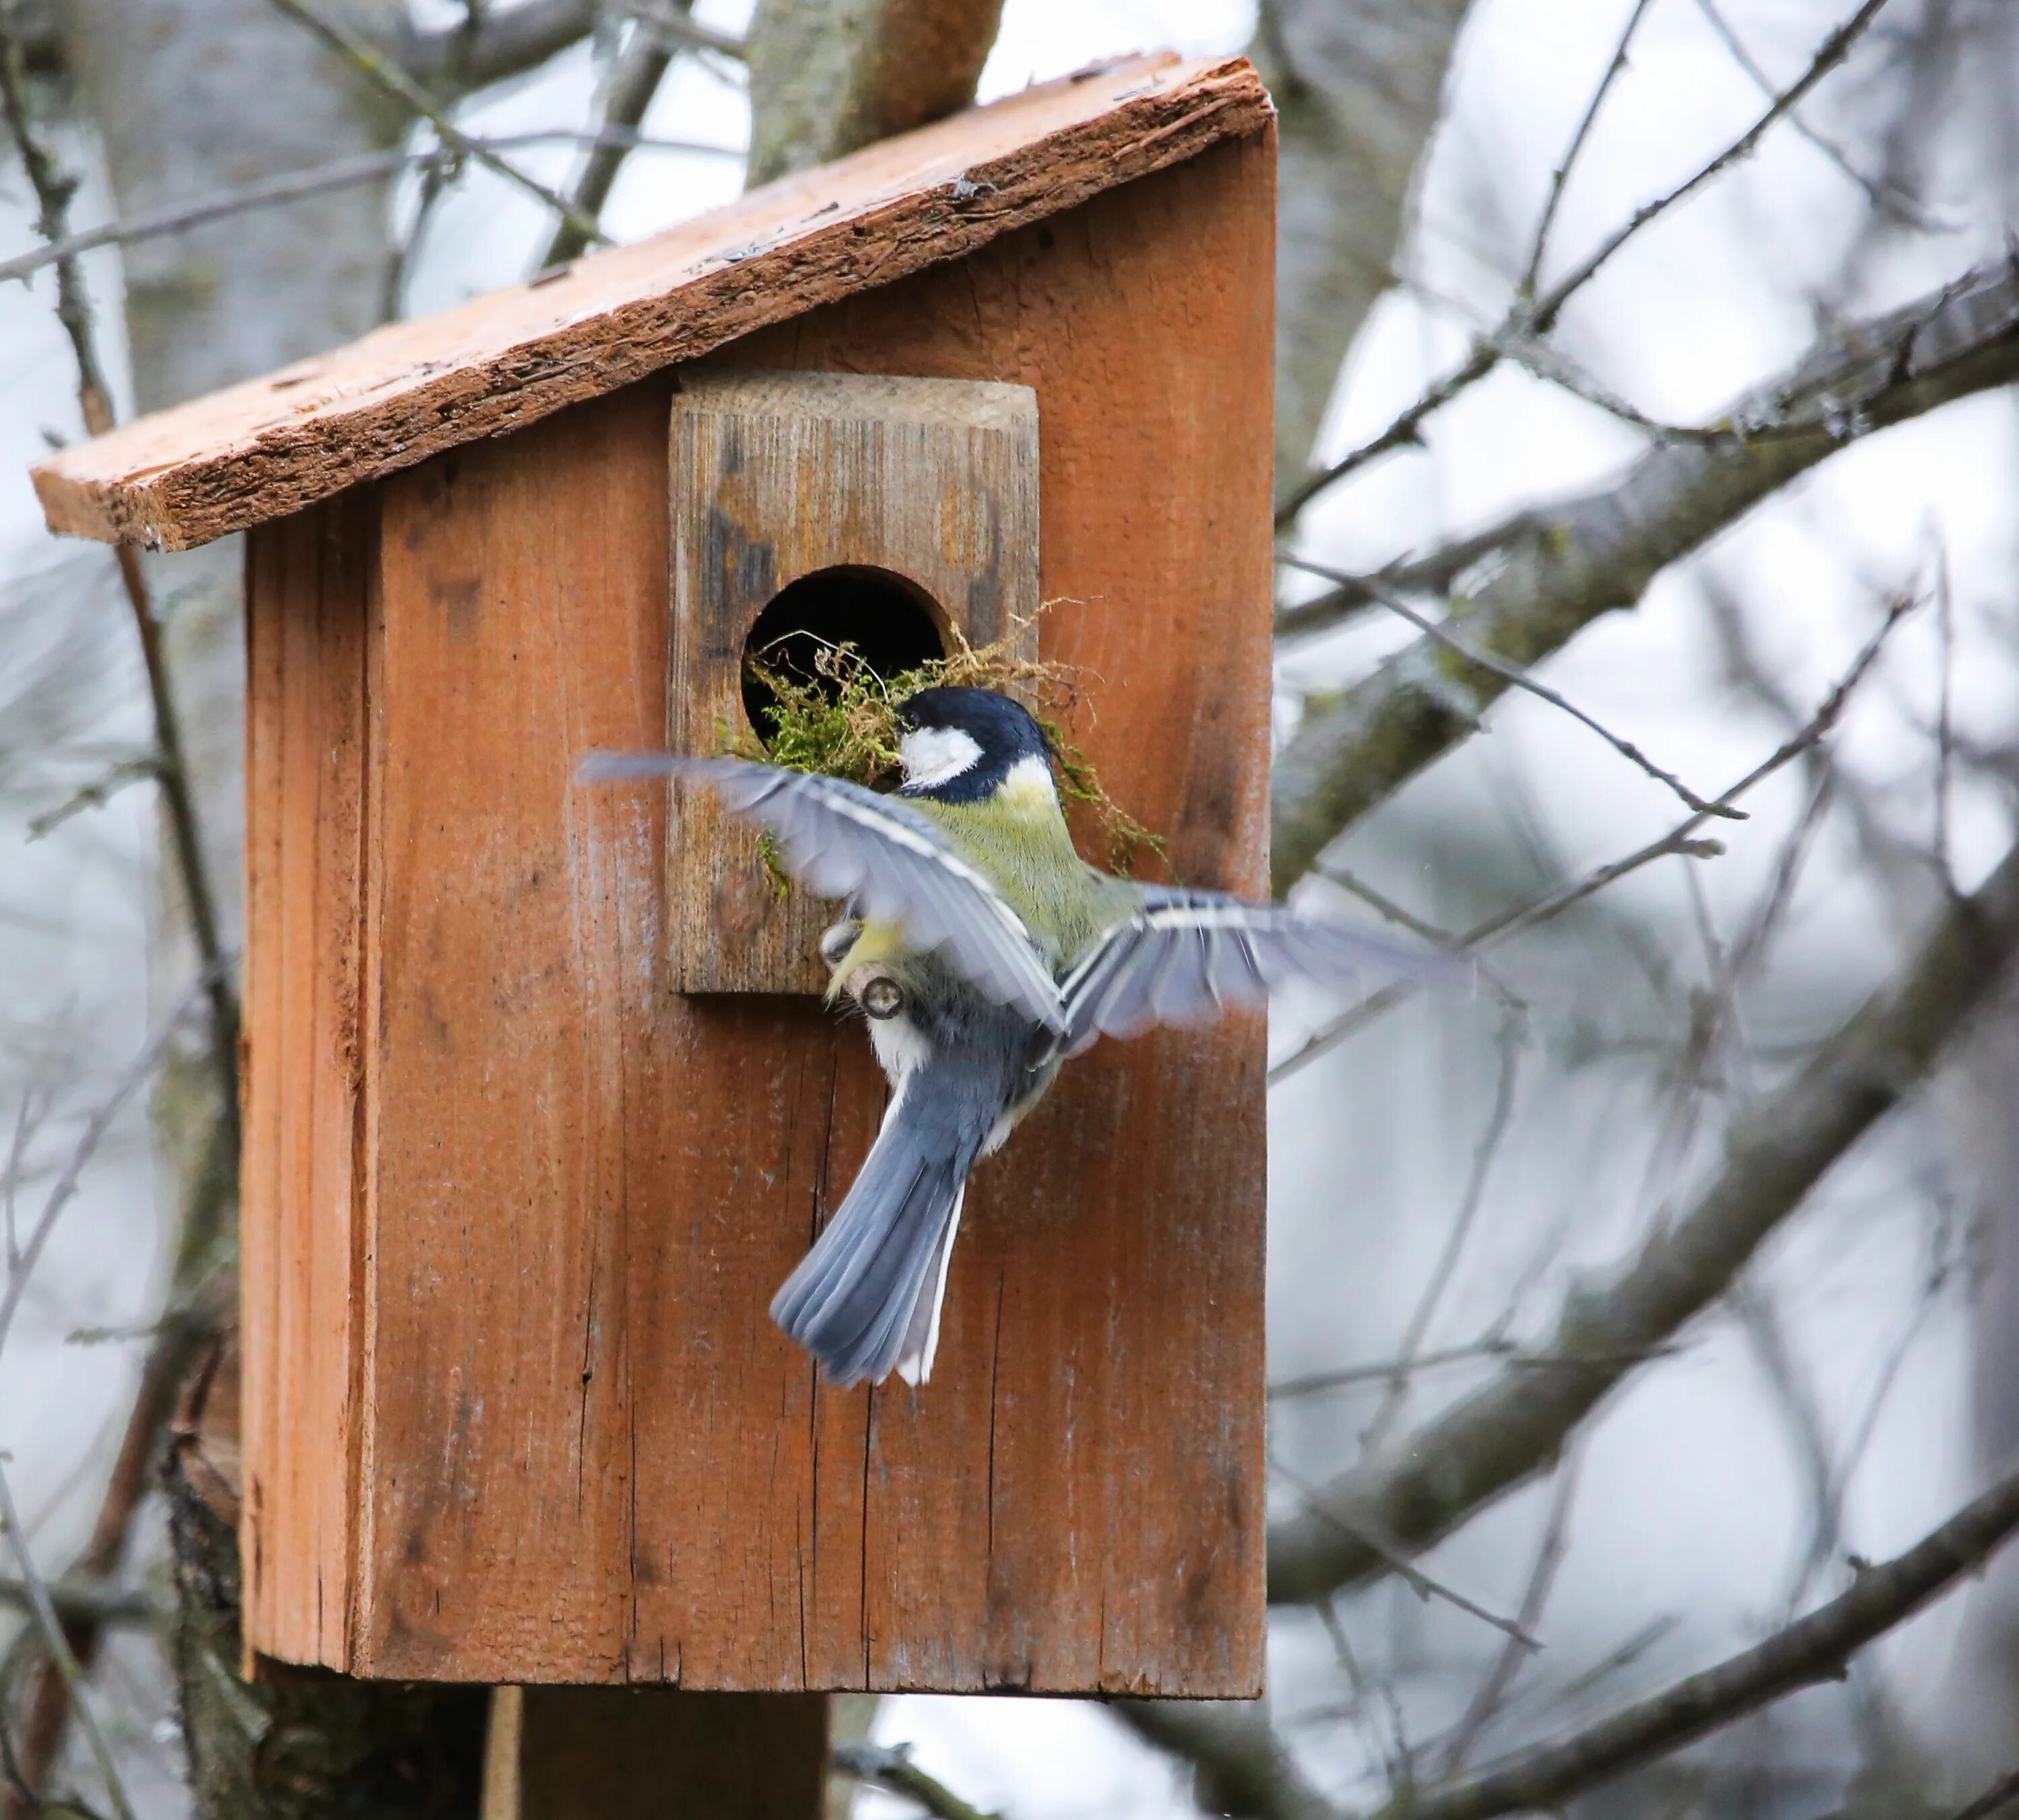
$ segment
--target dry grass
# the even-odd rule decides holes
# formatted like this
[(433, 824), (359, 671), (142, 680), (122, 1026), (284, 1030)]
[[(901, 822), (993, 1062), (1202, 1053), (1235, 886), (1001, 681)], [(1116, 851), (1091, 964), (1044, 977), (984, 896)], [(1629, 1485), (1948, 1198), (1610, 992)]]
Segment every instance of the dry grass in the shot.
[(1092, 763), (1065, 733), (1063, 725), (1080, 700), (1080, 678), (1072, 666), (1020, 657), (1012, 649), (1017, 635), (979, 648), (970, 646), (955, 629), (955, 649), (948, 655), (885, 678), (870, 668), (851, 645), (827, 646), (816, 653), (814, 677), (796, 676), (752, 660), (748, 668), (774, 696), (770, 737), (762, 743), (749, 730), (733, 737), (721, 729), (723, 751), (795, 769), (840, 777), (874, 789), (889, 789), (901, 780), (900, 709), (906, 700), (930, 688), (948, 686), (977, 687), (1011, 696), (1032, 710), (1046, 735), (1061, 795), (1091, 805), (1108, 843), (1107, 864), (1125, 876), (1147, 850), (1169, 871), (1165, 841), (1133, 818), (1107, 794)]

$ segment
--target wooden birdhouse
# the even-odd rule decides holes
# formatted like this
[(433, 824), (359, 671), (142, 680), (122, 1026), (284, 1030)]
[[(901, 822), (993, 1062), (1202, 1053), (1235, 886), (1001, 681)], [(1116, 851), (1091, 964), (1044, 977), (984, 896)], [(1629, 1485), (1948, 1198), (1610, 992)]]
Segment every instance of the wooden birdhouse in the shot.
[(745, 657), (787, 633), (853, 641), (887, 663), (1020, 635), (1085, 679), (1075, 734), (1186, 882), (1266, 892), (1274, 146), (1270, 103), (1247, 63), (1146, 59), (1089, 71), (759, 190), (712, 215), (125, 428), (47, 461), (36, 480), (53, 528), (172, 550), (247, 532), (247, 1040), (242, 1223), (247, 1635), (258, 1652), (363, 1676), (511, 1683), (665, 1683), (700, 1690), (1022, 1690), (1235, 1697), (1259, 1691), (1263, 1645), (1263, 1045), (1254, 1019), (1098, 1045), (973, 1182), (930, 1384), (833, 1390), (767, 1318), (767, 1302), (850, 1183), (886, 1097), (865, 1037), (819, 1002), (818, 904), (771, 891), (751, 836), (658, 784), (589, 791), (572, 777), (592, 747), (712, 750), (749, 725)]

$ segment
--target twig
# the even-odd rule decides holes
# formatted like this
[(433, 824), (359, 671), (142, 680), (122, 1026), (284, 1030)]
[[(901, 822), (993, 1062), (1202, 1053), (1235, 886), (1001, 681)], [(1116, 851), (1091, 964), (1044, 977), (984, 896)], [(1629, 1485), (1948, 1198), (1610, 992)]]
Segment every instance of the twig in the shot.
[[(50, 265), (105, 246), (132, 244), (248, 211), (287, 204), (331, 191), (372, 183), (414, 165), (437, 170), (459, 157), (454, 150), (437, 146), (418, 150), (400, 149), (340, 159), (158, 208), (72, 234), (0, 263), (0, 281), (23, 279)], [(554, 143), (658, 152), (674, 152), (741, 158), (741, 149), (606, 127), (599, 130), (549, 129), (504, 136), (488, 136), (480, 142), (497, 151)]]
[(1530, 255), (1517, 288), (1517, 297), (1524, 300), (1532, 298), (1554, 220), (1571, 175), (1608, 92), (1628, 65), (1628, 49), (1652, 0), (1637, 0), (1613, 54), (1575, 131), (1562, 162), (1557, 168), (1534, 233)]
[(676, 12), (671, 5), (654, 5), (648, 0), (625, 0), (622, 8), (647, 31), (656, 34), (680, 48), (711, 52), (740, 62), (747, 60), (747, 47), (744, 39), (694, 20), (685, 3)]
[[(1517, 1619), (1524, 1628), (1532, 1630), (1539, 1625), (1557, 1576), (1567, 1553), (1569, 1519), (1581, 1476), (1582, 1450), (1573, 1450), (1558, 1471), (1555, 1487)], [(1459, 1774), (1483, 1733), (1502, 1708), (1508, 1691), (1526, 1659), (1526, 1653), (1510, 1641), (1503, 1645), (1453, 1733), (1444, 1753), (1440, 1773), (1447, 1780)]]
[(0, 1352), (3, 1352), (11, 1326), (37, 1264), (65, 1208), (77, 1192), (84, 1170), (126, 1102), (153, 1075), (172, 1035), (204, 993), (206, 982), (200, 979), (187, 991), (183, 999), (148, 1040), (115, 1084), (111, 1094), (92, 1110), (9, 1269), (0, 1294)]
[[(1787, 118), (1789, 128), (1821, 154), (1865, 194), (1875, 207), (1925, 232), (1939, 226), (1918, 201), (1892, 183), (1870, 178), (1858, 169), (1842, 148), (1811, 126), (1799, 114), (1791, 110)], [(1733, 60), (1764, 95), (1771, 97), (1777, 92), (1773, 79), (1751, 54), (1714, 0), (1695, 0), (1698, 9), (1727, 49)]]
[[(1743, 811), (1698, 796), (1673, 773), (1655, 764), (1637, 746), (1615, 733), (1591, 715), (1528, 672), (1482, 649), (1448, 622), (1441, 624), (1421, 613), (1400, 597), (1375, 581), (1361, 581), (1380, 604), (1468, 662), (1558, 708), (1591, 730), (1651, 778), (1662, 783), (1696, 813), (1737, 820), (1747, 819)], [(1280, 559), (1290, 566), (1337, 583), (1357, 580), (1337, 570), (1293, 555)]]
[[(165, 1623), (174, 1615), (172, 1604), (146, 1589), (125, 1587), (102, 1578), (72, 1575), (44, 1585), (52, 1608), (66, 1627), (78, 1621), (101, 1625), (124, 1625), (152, 1629)], [(29, 1608), (32, 1590), (25, 1579), (0, 1576), (0, 1605)]]
[[(648, 29), (640, 29), (619, 53), (603, 98), (603, 126), (636, 128), (643, 119), (672, 62), (674, 52), (667, 42)], [(619, 146), (598, 147), (589, 153), (568, 199), (574, 216), (582, 220), (597, 221), (622, 166), (626, 151)], [(587, 244), (574, 219), (558, 223), (541, 262), (542, 270), (561, 265), (577, 257)]]
[(442, 141), (462, 155), (471, 158), (553, 210), (582, 235), (584, 244), (609, 244), (608, 237), (562, 196), (530, 176), (457, 126), (447, 108), (413, 80), (399, 64), (361, 36), (321, 16), (303, 0), (270, 0), (273, 5), (323, 42), (372, 85), (430, 122)]
[(48, 1655), (66, 1683), (71, 1706), (78, 1716), (118, 1820), (134, 1820), (133, 1812), (109, 1747), (91, 1704), (85, 1697), (84, 1677), (36, 1569), (20, 1522), (4, 1464), (5, 1456), (0, 1455), (0, 1531), (4, 1531), (17, 1569), (26, 1589), (29, 1607)]
[(1495, 1095), (1486, 1125), (1475, 1151), (1457, 1214), (1406, 1328), (1399, 1348), (1401, 1369), (1390, 1379), (1383, 1401), (1367, 1429), (1365, 1446), (1376, 1446), (1401, 1413), (1411, 1384), (1408, 1367), (1412, 1364), (1457, 1267), (1481, 1208), (1489, 1174), (1511, 1121), (1527, 1029), (1525, 1015), (1520, 1006), (1509, 1006), (1503, 1015), (1499, 1041), (1499, 1062)]
[[(1496, 945), (1551, 919), (1647, 864), (1666, 856), (1716, 857), (1724, 851), (1720, 843), (1698, 838), (1709, 816), (1695, 813), (1656, 840), (1525, 906), (1491, 917), (1467, 932), (1455, 945), (1461, 952)], [(1894, 628), (1916, 603), (1904, 595), (1893, 602), (1883, 621), (1810, 720), (1760, 763), (1714, 800), (1729, 807), (1797, 758), (1817, 747), (1833, 727)], [(1404, 1000), (1410, 989), (1397, 984), (1381, 990), (1317, 1033), (1269, 1069), (1268, 1081), (1272, 1087), (1319, 1058), (1379, 1015)]]
[(1540, 1652), (1543, 1645), (1514, 1620), (1504, 1617), (1424, 1572), (1403, 1550), (1373, 1530), (1347, 1520), (1322, 1501), (1318, 1489), (1272, 1457), (1269, 1467), (1296, 1490), (1312, 1517), (1318, 1521), (1337, 1525), (1359, 1544), (1375, 1552), (1425, 1603), (1436, 1598), (1497, 1630), (1527, 1652)]
[(1800, 79), (1778, 95), (1755, 123), (1677, 187), (1637, 210), (1579, 264), (1533, 304), (1521, 297), (1499, 328), (1477, 339), (1464, 361), (1397, 414), (1382, 432), (1291, 489), (1276, 512), (1278, 526), (1288, 526), (1313, 498), (1381, 455), (1406, 444), (1420, 444), (1423, 421), (1494, 371), (1513, 342), (1531, 340), (1550, 331), (1568, 302), (1633, 238), (1674, 206), (1754, 150), (1762, 137), (1837, 66), (1887, 0), (1864, 0), (1856, 13), (1827, 38)]
[(1343, 1820), (1340, 1812), (1309, 1782), (1274, 1729), (1262, 1706), (1173, 1700), (1125, 1700), (1115, 1702), (1110, 1710), (1140, 1737), (1195, 1767), (1216, 1811), (1252, 1817), (1252, 1820)]
[(1988, 1820), (2019, 1800), (2019, 1768), (2003, 1775), (1977, 1796), (1951, 1814), (1948, 1820)]
[[(1861, 436), (2019, 376), (2019, 267), (2001, 262), (1901, 309), (1829, 331), (1794, 367), (1734, 405), (1728, 440), (1651, 447), (1615, 483), (1568, 502), (1528, 510), (1463, 544), (1466, 575), (1481, 577), (1460, 605), (1470, 641), (1500, 658), (1527, 668), (1559, 649), (1603, 613), (1633, 603), (1656, 573), (1724, 528), (1787, 482)], [(1283, 896), (1346, 826), (1474, 729), (1479, 708), (1499, 693), (1499, 678), (1480, 678), (1470, 711), (1451, 699), (1435, 642), (1424, 638), (1386, 659), (1371, 675), (1335, 696), (1314, 702), (1277, 760), (1271, 839), (1274, 890)], [(1763, 440), (1752, 432), (1764, 425), (1779, 427)]]
[(1642, 1763), (1683, 1747), (1747, 1713), (1811, 1685), (1843, 1677), (1851, 1654), (1897, 1626), (1964, 1575), (1980, 1567), (2019, 1527), (2019, 1472), (2014, 1472), (1894, 1561), (1861, 1571), (1847, 1592), (1755, 1646), (1557, 1742), (1530, 1749), (1463, 1784), (1416, 1793), (1408, 1803), (1383, 1808), (1377, 1820), (1492, 1820), (1504, 1813), (1558, 1807), (1573, 1796)]
[[(1271, 1384), (1266, 1393), (1270, 1400), (1285, 1400), (1323, 1393), (1336, 1389), (1385, 1381), (1401, 1372), (1417, 1373), (1455, 1363), (1499, 1360), (1508, 1369), (1560, 1370), (1560, 1361), (1546, 1355), (1522, 1353), (1510, 1340), (1490, 1338), (1469, 1344), (1420, 1354), (1412, 1361), (1395, 1360), (1303, 1375)], [(1673, 1355), (1683, 1349), (1678, 1345), (1666, 1345), (1637, 1352), (1614, 1362), (1635, 1364)]]
[[(158, 772), (179, 883), (211, 1011), (210, 1051), (219, 1095), (219, 1117), (230, 1134), (234, 1158), (237, 1139), (239, 1007), (226, 954), (180, 729), (180, 722), (144, 572), (137, 551), (122, 544), (114, 552), (140, 644), (150, 695)], [(37, 232), (52, 245), (65, 239), (68, 205), (77, 186), (34, 136), (27, 112), (20, 51), (0, 14), (0, 107), (38, 203)], [(111, 428), (114, 415), (96, 344), (91, 309), (76, 258), (59, 259), (57, 315), (70, 341), (77, 370), (79, 407), (86, 429), (94, 436)]]
[(886, 1746), (864, 1742), (834, 1746), (829, 1759), (834, 1772), (858, 1780), (869, 1782), (916, 1802), (933, 1820), (999, 1820), (999, 1816), (973, 1806), (912, 1763), (908, 1744)]
[(144, 754), (117, 763), (92, 782), (82, 786), (58, 806), (31, 818), (27, 825), (26, 838), (30, 843), (42, 839), (71, 818), (86, 811), (105, 806), (116, 794), (131, 783), (159, 779), (160, 762), (152, 754)]
[(1549, 1463), (1596, 1403), (1626, 1374), (1626, 1366), (1595, 1362), (1595, 1355), (1624, 1356), (1670, 1341), (1684, 1324), (1724, 1293), (1767, 1238), (1800, 1206), (1814, 1183), (1933, 1066), (2019, 950), (2019, 847), (2014, 848), (1974, 894), (1946, 906), (1894, 986), (1875, 996), (1731, 1137), (1722, 1168), (1684, 1218), (1649, 1239), (1634, 1260), (1605, 1286), (1579, 1286), (1567, 1297), (1548, 1347), (1560, 1369), (1502, 1374), (1336, 1478), (1319, 1494), (1319, 1508), (1272, 1525), (1267, 1553), (1271, 1601), (1307, 1603), (1384, 1571), (1386, 1554), (1363, 1540), (1372, 1531), (1389, 1547), (1415, 1554)]

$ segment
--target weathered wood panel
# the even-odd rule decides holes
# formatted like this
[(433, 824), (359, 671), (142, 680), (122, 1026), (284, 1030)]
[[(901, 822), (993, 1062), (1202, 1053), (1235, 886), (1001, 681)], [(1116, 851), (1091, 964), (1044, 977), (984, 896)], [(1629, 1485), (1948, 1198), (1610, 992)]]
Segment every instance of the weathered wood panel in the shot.
[[(261, 1629), (258, 1648), (375, 1675), (492, 1681), (663, 1681), (697, 1689), (1000, 1688), (1239, 1695), (1260, 1686), (1263, 1637), (1263, 1055), (1254, 1022), (1106, 1045), (1076, 1064), (970, 1194), (933, 1383), (920, 1391), (824, 1389), (763, 1311), (868, 1150), (883, 1096), (863, 1037), (804, 1000), (682, 997), (666, 987), (664, 789), (580, 790), (569, 779), (585, 749), (657, 744), (667, 723), (667, 385), (650, 382), (386, 482), (370, 693), (361, 1270), (355, 1612), (348, 1644), (303, 1623)], [(1086, 666), (1089, 693), (1076, 730), (1123, 803), (1165, 831), (1185, 878), (1259, 891), (1265, 874), (1273, 147), (1237, 140), (983, 251), (737, 345), (736, 367), (888, 372), (1033, 385), (1040, 400), (1045, 651)], [(265, 1569), (295, 1584), (306, 1559)]]
[(820, 306), (973, 251), (1002, 234), (1194, 155), (1227, 137), (1257, 134), (1273, 118), (1267, 91), (1245, 59), (1183, 61), (1165, 53), (1098, 66), (767, 186), (708, 215), (430, 319), (389, 324), (346, 349), (146, 418), (41, 463), (33, 478), (53, 530), (180, 549), (270, 519), (443, 451), (522, 425)]
[(248, 546), (246, 1132), (241, 1254), (248, 1476), (241, 1537), (258, 1630), (290, 1638), (306, 1659), (329, 1659), (345, 1649), (357, 1509), (352, 1451), (360, 1431), (351, 1399), (359, 1351), (355, 1167), (361, 1129), (361, 919), (367, 858), (368, 644), (376, 552), (376, 498), (368, 490), (256, 533)]
[[(672, 403), (671, 446), (672, 621), (666, 744), (673, 751), (714, 752), (722, 730), (751, 731), (741, 694), (744, 646), (762, 610), (784, 588), (825, 570), (868, 567), (901, 577), (924, 593), (944, 647), (950, 628), (978, 649), (1021, 630), (1020, 649), (1035, 657), (1038, 635), (1038, 436), (1035, 396), (1028, 387), (846, 374), (716, 374), (685, 383)], [(828, 979), (817, 946), (832, 909), (803, 891), (781, 896), (763, 862), (756, 834), (723, 811), (709, 791), (676, 786), (668, 859), (671, 979), (679, 991), (822, 993)]]

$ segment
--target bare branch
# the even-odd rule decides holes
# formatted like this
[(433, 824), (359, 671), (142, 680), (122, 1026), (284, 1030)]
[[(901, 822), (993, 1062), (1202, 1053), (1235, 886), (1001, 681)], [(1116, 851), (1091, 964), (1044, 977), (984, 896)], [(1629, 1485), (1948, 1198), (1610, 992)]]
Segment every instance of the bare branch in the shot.
[[(0, 263), (0, 282), (23, 279), (49, 266), (105, 246), (132, 244), (251, 210), (285, 204), (331, 191), (374, 183), (409, 166), (440, 168), (458, 160), (452, 149), (437, 146), (416, 150), (400, 149), (343, 158), (214, 192), (73, 233)], [(634, 129), (607, 125), (593, 132), (557, 129), (485, 137), (480, 143), (499, 153), (527, 146), (563, 142), (616, 150), (677, 152), (741, 159), (741, 148), (640, 133)]]
[(369, 85), (416, 115), (428, 120), (445, 144), (476, 161), (548, 207), (582, 233), (585, 243), (607, 244), (607, 237), (567, 201), (461, 130), (442, 103), (411, 78), (401, 64), (365, 38), (324, 18), (303, 0), (270, 0), (273, 5), (319, 39)]
[[(1731, 805), (1705, 800), (1683, 783), (1676, 775), (1655, 764), (1637, 746), (1618, 736), (1554, 689), (1481, 648), (1453, 627), (1430, 620), (1391, 592), (1370, 581), (1363, 583), (1379, 603), (1472, 664), (1558, 708), (1597, 735), (1636, 767), (1671, 791), (1687, 807), (1700, 814), (1742, 821), (1745, 814)], [(1343, 584), (1357, 579), (1297, 557), (1284, 557), (1289, 565)]]
[(836, 1746), (831, 1753), (830, 1763), (835, 1773), (876, 1785), (915, 1801), (934, 1820), (1000, 1820), (997, 1815), (973, 1806), (912, 1762), (908, 1745), (883, 1746), (865, 1742)]
[(2019, 948), (2019, 848), (2014, 849), (1976, 893), (1947, 907), (1893, 989), (1874, 997), (1821, 1049), (1805, 1069), (1733, 1134), (1721, 1171), (1686, 1217), (1651, 1238), (1636, 1259), (1608, 1286), (1580, 1288), (1568, 1297), (1545, 1353), (1557, 1369), (1506, 1373), (1333, 1480), (1321, 1496), (1325, 1513), (1303, 1513), (1271, 1526), (1268, 1591), (1273, 1602), (1312, 1602), (1384, 1572), (1383, 1556), (1353, 1534), (1372, 1532), (1412, 1552), (1426, 1547), (1553, 1460), (1576, 1426), (1630, 1369), (1618, 1361), (1669, 1341), (1685, 1323), (1724, 1294), (1760, 1244), (1797, 1207), (1825, 1172), (1930, 1069)]
[[(619, 54), (603, 97), (602, 125), (607, 128), (635, 129), (640, 125), (673, 60), (674, 51), (665, 39), (650, 31), (636, 31)], [(610, 144), (596, 147), (589, 153), (568, 199), (574, 218), (558, 223), (541, 263), (543, 269), (564, 264), (584, 251), (587, 242), (577, 223), (598, 220), (627, 154), (621, 145)]]
[[(1829, 333), (1791, 371), (1737, 403), (1716, 441), (1655, 446), (1637, 460), (1616, 485), (1560, 505), (1525, 512), (1461, 546), (1470, 559), (1455, 580), (1491, 568), (1475, 592), (1454, 594), (1453, 624), (1476, 647), (1524, 668), (1556, 651), (1603, 613), (1633, 604), (1660, 570), (1706, 542), (1789, 480), (1861, 436), (2019, 377), (2019, 271), (2003, 263), (1980, 269), (1930, 298)], [(1505, 686), (1426, 637), (1388, 658), (1372, 675), (1336, 697), (1316, 700), (1277, 762), (1272, 841), (1275, 892), (1283, 895), (1343, 829), (1468, 734)], [(1449, 570), (1450, 558), (1434, 555), (1419, 566), (1430, 572)], [(1391, 570), (1384, 586), (1403, 588), (1403, 573)], [(1321, 622), (1302, 609), (1298, 631)]]
[(1534, 233), (1530, 255), (1517, 288), (1517, 296), (1524, 300), (1532, 298), (1553, 225), (1570, 178), (1606, 98), (1618, 78), (1627, 67), (1629, 49), (1652, 0), (1636, 0), (1614, 52), (1575, 129), (1561, 165), (1556, 169)]
[(1633, 1767), (1687, 1745), (1751, 1711), (1820, 1681), (1842, 1678), (1851, 1654), (1899, 1624), (1988, 1558), (2019, 1528), (2019, 1472), (2014, 1472), (1902, 1554), (1884, 1564), (1864, 1569), (1846, 1593), (1747, 1650), (1560, 1742), (1528, 1749), (1470, 1781), (1442, 1789), (1420, 1789), (1380, 1811), (1383, 1820), (1488, 1820), (1510, 1812), (1552, 1808)]
[[(1557, 916), (1648, 863), (1671, 855), (1713, 859), (1725, 851), (1720, 843), (1697, 837), (1709, 816), (1697, 812), (1655, 841), (1521, 907), (1495, 914), (1473, 928), (1453, 946), (1470, 950), (1506, 940)], [(1790, 762), (1818, 748), (1892, 631), (1915, 603), (1909, 596), (1896, 600), (1879, 627), (1811, 718), (1764, 760), (1715, 799), (1719, 805), (1731, 805)], [(1271, 1087), (1327, 1053), (1356, 1030), (1407, 997), (1411, 988), (1398, 984), (1383, 988), (1314, 1035), (1296, 1051), (1270, 1066), (1268, 1079)]]
[(91, 1705), (85, 1697), (83, 1671), (72, 1653), (62, 1624), (53, 1609), (45, 1585), (37, 1571), (14, 1503), (3, 1460), (0, 1457), (0, 1533), (4, 1533), (27, 1593), (27, 1604), (49, 1656), (63, 1678), (72, 1707), (78, 1716), (118, 1820), (135, 1820), (132, 1810), (111, 1751)]
[(1343, 1815), (1307, 1781), (1272, 1728), (1263, 1704), (1122, 1700), (1110, 1707), (1117, 1717), (1145, 1740), (1193, 1765), (1199, 1777), (1201, 1804), (1206, 1811), (1246, 1816), (1249, 1820), (1343, 1820)]
[(485, 9), (471, 30), (459, 24), (432, 31), (421, 30), (404, 17), (390, 49), (399, 67), (414, 83), (440, 95), (451, 96), (488, 86), (533, 70), (593, 31), (604, 10), (600, 0), (525, 0), (525, 3), (503, 9)]
[[(145, 575), (136, 550), (122, 545), (114, 552), (140, 647), (152, 708), (155, 764), (179, 881), (211, 1009), (210, 1050), (219, 1097), (219, 1117), (228, 1131), (235, 1160), (238, 1129), (238, 1043), (241, 1014), (220, 932), (216, 896), (210, 880), (175, 698)], [(20, 49), (0, 14), (0, 109), (38, 202), (37, 230), (47, 243), (60, 243), (66, 236), (68, 205), (78, 185), (36, 136), (28, 114)], [(58, 259), (58, 317), (71, 343), (77, 371), (79, 409), (87, 430), (95, 436), (112, 427), (114, 416), (81, 269), (74, 256)]]
[(1514, 342), (1530, 341), (1550, 331), (1569, 301), (1633, 237), (1676, 204), (1755, 150), (1761, 139), (1841, 62), (1887, 0), (1864, 0), (1855, 13), (1826, 39), (1802, 76), (1777, 96), (1752, 126), (1678, 186), (1640, 208), (1533, 305), (1522, 295), (1500, 327), (1478, 338), (1465, 360), (1393, 419), (1384, 431), (1292, 489), (1277, 510), (1278, 526), (1287, 526), (1315, 495), (1386, 452), (1421, 440), (1421, 425), (1428, 418), (1494, 370)]
[[(99, 1576), (72, 1575), (45, 1584), (43, 1589), (56, 1615), (67, 1628), (75, 1623), (154, 1628), (167, 1622), (173, 1612), (169, 1601), (145, 1588), (127, 1587)], [(0, 1575), (0, 1605), (30, 1609), (32, 1590), (27, 1580)]]

